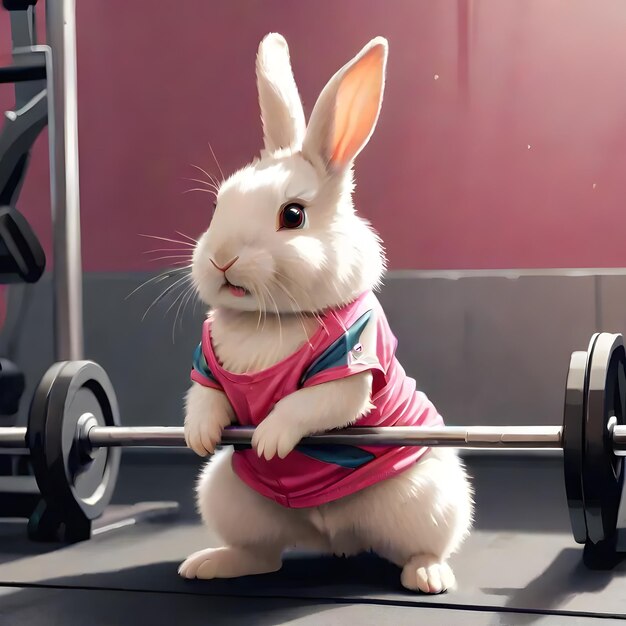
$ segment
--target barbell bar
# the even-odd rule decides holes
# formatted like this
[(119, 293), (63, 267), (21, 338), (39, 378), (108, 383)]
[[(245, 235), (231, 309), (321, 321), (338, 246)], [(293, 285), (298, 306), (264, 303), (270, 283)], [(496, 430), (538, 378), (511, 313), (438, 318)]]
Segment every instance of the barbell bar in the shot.
[[(400, 446), (415, 446), (496, 449), (563, 449), (562, 426), (519, 426), (461, 427), (445, 426), (440, 428), (412, 427), (351, 427), (304, 437), (300, 443), (304, 445)], [(99, 426), (95, 425), (78, 436), (79, 446), (89, 449), (105, 447), (186, 447), (183, 427), (147, 427)], [(18, 453), (27, 453), (27, 428), (0, 427), (0, 449), (9, 448)], [(224, 430), (221, 440), (221, 445), (250, 446), (255, 427), (229, 427)], [(612, 428), (613, 450), (617, 456), (626, 456), (626, 426), (616, 426)], [(92, 414), (84, 414), (84, 418), (90, 419)]]
[[(425, 428), (419, 427), (354, 427), (313, 435), (302, 440), (299, 445), (411, 446), (496, 449), (543, 449), (563, 451), (565, 489), (574, 539), (585, 546), (584, 562), (593, 567), (610, 567), (617, 555), (617, 520), (624, 479), (622, 458), (626, 455), (626, 354), (622, 335), (596, 332), (585, 351), (573, 352), (567, 376), (562, 426), (490, 426)], [(68, 542), (90, 537), (91, 521), (100, 516), (111, 499), (119, 468), (121, 447), (185, 447), (184, 429), (180, 427), (121, 427), (118, 405), (111, 382), (102, 368), (92, 361), (71, 361), (54, 364), (43, 377), (33, 397), (27, 428), (0, 428), (0, 451), (27, 452), (43, 499), (30, 518), (29, 531), (32, 538), (62, 538)], [(222, 444), (244, 448), (250, 446), (254, 429), (243, 426), (224, 429)]]

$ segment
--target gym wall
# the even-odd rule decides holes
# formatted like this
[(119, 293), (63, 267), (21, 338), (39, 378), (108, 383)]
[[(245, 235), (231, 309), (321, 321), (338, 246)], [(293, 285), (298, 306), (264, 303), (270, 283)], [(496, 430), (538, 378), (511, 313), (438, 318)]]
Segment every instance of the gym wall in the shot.
[[(127, 300), (129, 292), (168, 264), (145, 251), (171, 246), (139, 236), (145, 234), (179, 239), (176, 230), (196, 238), (210, 218), (210, 195), (184, 192), (198, 185), (185, 179), (203, 177), (193, 164), (219, 176), (209, 141), (225, 173), (245, 164), (261, 147), (261, 135), (254, 75), (254, 58), (259, 39), (271, 30), (283, 33), (290, 43), (295, 74), (308, 114), (326, 80), (373, 35), (386, 35), (391, 45), (386, 97), (378, 130), (357, 163), (357, 207), (371, 220), (387, 244), (391, 271), (381, 298), (400, 341), (399, 357), (451, 423), (551, 423), (560, 419), (564, 380), (570, 351), (583, 348), (594, 330), (625, 331), (622, 233), (626, 225), (623, 174), (626, 169), (626, 81), (619, 80), (626, 58), (626, 9), (621, 0), (604, 0), (602, 13), (595, 10), (594, 0), (441, 0), (350, 0), (295, 3), (277, 0), (182, 1), (166, 10), (147, 0), (83, 0), (78, 3), (79, 119), (87, 356), (107, 367), (119, 395), (126, 424), (180, 424), (192, 350), (200, 335), (201, 307), (180, 317), (172, 344), (175, 307), (167, 313), (170, 299), (154, 307), (143, 322), (142, 316), (162, 286), (147, 286)], [(50, 280), (33, 288), (34, 300), (24, 324), (16, 359), (36, 381), (52, 360)], [(38, 143), (20, 206), (50, 251), (51, 238), (46, 136)], [(0, 23), (0, 41), (7, 47), (9, 25)], [(559, 268), (604, 268), (577, 275)]]

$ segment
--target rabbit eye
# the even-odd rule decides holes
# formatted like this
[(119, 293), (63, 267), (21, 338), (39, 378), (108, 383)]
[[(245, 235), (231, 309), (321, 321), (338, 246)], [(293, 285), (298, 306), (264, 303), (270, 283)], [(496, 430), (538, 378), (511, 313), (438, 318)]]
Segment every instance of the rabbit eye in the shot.
[(292, 202), (284, 206), (281, 210), (279, 217), (279, 229), (296, 229), (301, 228), (305, 225), (306, 216), (304, 208), (301, 204)]

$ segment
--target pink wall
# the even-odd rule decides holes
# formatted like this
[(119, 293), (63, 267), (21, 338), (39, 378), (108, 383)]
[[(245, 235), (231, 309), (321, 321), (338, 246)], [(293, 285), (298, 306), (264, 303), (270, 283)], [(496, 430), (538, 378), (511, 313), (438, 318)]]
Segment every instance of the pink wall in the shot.
[[(99, 271), (154, 269), (167, 261), (151, 262), (144, 252), (157, 246), (137, 235), (145, 233), (177, 238), (176, 230), (195, 236), (207, 225), (209, 196), (182, 192), (195, 185), (184, 180), (196, 176), (191, 162), (217, 173), (207, 144), (210, 140), (225, 172), (244, 164), (260, 147), (260, 127), (254, 80), (254, 56), (259, 39), (271, 29), (284, 33), (291, 45), (295, 72), (308, 113), (326, 79), (373, 35), (382, 34), (391, 40), (388, 89), (379, 128), (357, 165), (357, 203), (362, 213), (373, 221), (387, 243), (392, 268), (501, 268), (626, 266), (626, 3), (622, 0), (319, 0), (304, 2), (253, 0), (156, 2), (149, 0), (79, 0), (78, 7), (79, 101), (84, 257), (86, 270)], [(47, 245), (50, 237), (46, 147), (41, 141), (23, 196), (22, 207)], [(6, 44), (6, 24), (0, 32)]]

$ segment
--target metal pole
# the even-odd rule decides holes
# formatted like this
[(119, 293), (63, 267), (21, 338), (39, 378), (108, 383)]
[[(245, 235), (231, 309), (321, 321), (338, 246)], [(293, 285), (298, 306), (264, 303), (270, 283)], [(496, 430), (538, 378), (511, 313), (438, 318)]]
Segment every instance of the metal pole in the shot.
[[(310, 436), (300, 442), (304, 445), (316, 445), (320, 444), (372, 446), (441, 446), (459, 448), (483, 448), (558, 449), (562, 447), (562, 430), (560, 426), (495, 427), (446, 427), (436, 428), (414, 427), (353, 427)], [(114, 427), (92, 426), (86, 436), (91, 447), (186, 447), (183, 427)], [(254, 431), (254, 427), (234, 427), (225, 429), (221, 440), (223, 445), (250, 445)], [(0, 429), (0, 448), (21, 448), (25, 446), (26, 428), (5, 427)]]
[(83, 347), (82, 274), (79, 190), (79, 169), (78, 146), (75, 0), (46, 0), (47, 43), (51, 49), (51, 71), (48, 75), (49, 107), (49, 143), (52, 213), (54, 237), (54, 307), (55, 357), (57, 361), (83, 359)]
[[(310, 436), (301, 440), (301, 445), (318, 445), (397, 446), (428, 446), (460, 448), (505, 449), (562, 449), (562, 428), (558, 426), (529, 426), (525, 427), (494, 426), (490, 427), (447, 427), (435, 428), (413, 427), (353, 427)], [(183, 427), (111, 427), (95, 426), (88, 430), (88, 443), (93, 447), (186, 447)], [(0, 451), (6, 449), (26, 451), (27, 428), (21, 427), (0, 427)], [(254, 431), (254, 427), (234, 427), (225, 429), (222, 438), (222, 445), (250, 445)], [(626, 457), (626, 424), (612, 428), (613, 448), (616, 455)]]
[[(369, 446), (441, 446), (459, 448), (494, 448), (557, 449), (562, 447), (562, 429), (558, 426), (512, 427), (448, 427), (436, 428), (414, 427), (355, 427), (319, 434), (302, 439), (301, 445), (318, 445), (323, 444)], [(88, 437), (92, 447), (106, 446), (141, 447), (164, 446), (185, 447), (184, 432), (183, 427), (107, 427), (95, 426), (89, 430)], [(250, 445), (254, 431), (253, 427), (225, 428), (222, 438), (223, 445)]]

